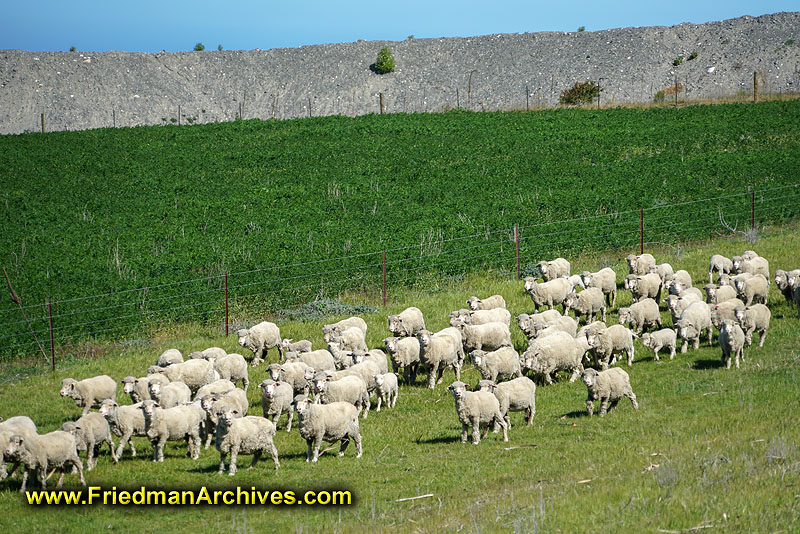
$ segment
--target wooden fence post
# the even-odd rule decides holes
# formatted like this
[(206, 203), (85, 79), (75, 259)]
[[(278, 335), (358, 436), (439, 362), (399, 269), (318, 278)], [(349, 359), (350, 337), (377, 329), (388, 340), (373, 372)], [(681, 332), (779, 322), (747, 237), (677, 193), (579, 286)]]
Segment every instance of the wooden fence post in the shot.
[(644, 254), (643, 241), (643, 210), (644, 209), (640, 208), (640, 254)]
[(45, 114), (43, 113), (41, 113), (41, 132), (44, 133), (45, 133)]
[(755, 229), (755, 225), (754, 200), (754, 191), (751, 191), (751, 229)]
[(382, 252), (382, 298), (383, 306), (386, 307), (387, 298), (386, 294), (387, 290), (386, 279), (386, 253), (385, 248)]
[(519, 232), (518, 225), (514, 225), (514, 236), (516, 252), (516, 268), (517, 280), (520, 280), (520, 265), (519, 242)]
[(228, 301), (228, 275), (226, 271), (224, 274), (224, 297), (225, 319), (225, 336), (227, 337), (229, 334), (229, 308)]
[(384, 98), (384, 93), (382, 92), (379, 93), (380, 105), (380, 114), (384, 114), (385, 113)]
[(529, 105), (529, 87), (530, 86), (526, 85), (526, 111), (528, 111), (530, 110)]
[(49, 298), (47, 302), (48, 307), (49, 329), (50, 346), (51, 362), (52, 371), (55, 372), (55, 359), (54, 344), (53, 323), (52, 306), (52, 302)]
[(753, 102), (757, 104), (758, 98), (758, 75), (757, 71), (754, 71), (753, 76), (753, 85), (754, 89)]

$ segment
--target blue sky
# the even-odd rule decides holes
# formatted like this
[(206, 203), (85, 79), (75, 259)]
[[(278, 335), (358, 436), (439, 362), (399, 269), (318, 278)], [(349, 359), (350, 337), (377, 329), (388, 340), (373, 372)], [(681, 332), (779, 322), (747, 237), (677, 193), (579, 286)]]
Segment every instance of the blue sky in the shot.
[(25, 2), (4, 0), (3, 15), (0, 19), (0, 49), (20, 49), (38, 51), (65, 51), (74, 45), (78, 50), (99, 52), (113, 50), (150, 52), (191, 50), (197, 41), (204, 43), (207, 49), (215, 49), (220, 44), (226, 49), (262, 49), (365, 40), (402, 40), (411, 35), (420, 38), (548, 31), (573, 31), (584, 25), (588, 31), (630, 26), (672, 25), (684, 22), (700, 23), (742, 16), (800, 10), (800, 2), (784, 0), (731, 1), (685, 0), (659, 2), (636, 0), (611, 1), (591, 0), (534, 1), (498, 0), (493, 2), (418, 0), (394, 1), (333, 0), (281, 1), (261, 0), (231, 1), (137, 0), (125, 2), (117, 0), (32, 0)]

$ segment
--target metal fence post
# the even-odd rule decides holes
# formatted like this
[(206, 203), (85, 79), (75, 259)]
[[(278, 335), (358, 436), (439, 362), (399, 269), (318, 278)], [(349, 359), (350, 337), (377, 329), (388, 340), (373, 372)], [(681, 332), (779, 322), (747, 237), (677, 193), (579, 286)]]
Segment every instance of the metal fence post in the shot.
[(51, 360), (52, 371), (55, 371), (55, 359), (54, 344), (53, 323), (52, 306), (52, 302), (49, 298), (47, 302), (48, 307), (49, 329), (50, 346)]
[(226, 271), (224, 274), (224, 296), (225, 318), (225, 336), (227, 337), (229, 334), (229, 318), (228, 295), (228, 275)]
[(643, 208), (640, 208), (640, 254), (644, 254), (643, 241)]
[(751, 229), (755, 229), (755, 222), (754, 203), (754, 191), (751, 191)]
[(514, 225), (514, 236), (516, 252), (516, 270), (517, 280), (520, 280), (520, 266), (519, 243), (519, 232), (518, 225)]
[(386, 294), (387, 290), (386, 279), (386, 253), (385, 248), (382, 252), (382, 298), (383, 306), (385, 307), (387, 302), (387, 298)]

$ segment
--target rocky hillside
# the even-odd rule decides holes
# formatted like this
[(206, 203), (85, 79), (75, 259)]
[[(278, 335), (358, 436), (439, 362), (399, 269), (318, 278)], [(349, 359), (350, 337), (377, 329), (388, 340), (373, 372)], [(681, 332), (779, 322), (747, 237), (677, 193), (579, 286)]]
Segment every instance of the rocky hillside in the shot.
[[(0, 134), (40, 130), (44, 112), (47, 131), (160, 124), (229, 121), (237, 118), (289, 118), (337, 114), (352, 115), (379, 112), (379, 94), (383, 92), (385, 112), (426, 112), (458, 107), (486, 110), (546, 107), (557, 104), (560, 92), (578, 80), (600, 80), (603, 104), (651, 102), (655, 93), (674, 85), (677, 76), (680, 99), (710, 98), (752, 92), (754, 72), (758, 73), (760, 93), (800, 92), (800, 12), (731, 19), (699, 25), (685, 24), (669, 27), (627, 28), (593, 32), (502, 34), (463, 38), (415, 39), (400, 42), (364, 41), (273, 50), (139, 53), (35, 52), (8, 50), (0, 52)], [(396, 57), (397, 70), (381, 76), (370, 68), (382, 46), (389, 46)]]

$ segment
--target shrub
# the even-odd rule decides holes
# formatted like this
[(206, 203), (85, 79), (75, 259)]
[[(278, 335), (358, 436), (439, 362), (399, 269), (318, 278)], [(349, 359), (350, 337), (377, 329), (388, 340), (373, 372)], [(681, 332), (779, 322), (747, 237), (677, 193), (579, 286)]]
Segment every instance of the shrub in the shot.
[(223, 47), (220, 43), (217, 48), (218, 51), (222, 51), (223, 49)]
[(689, 62), (690, 61), (696, 58), (697, 58), (698, 54), (696, 51), (692, 51), (688, 58)]
[(378, 73), (383, 74), (389, 73), (395, 71), (395, 62), (394, 57), (391, 51), (388, 47), (383, 47), (378, 54), (375, 64), (375, 69)]
[(659, 91), (655, 93), (653, 100), (656, 103), (663, 103), (665, 99), (665, 94), (664, 90), (659, 90)]
[(75, 46), (71, 46), (69, 50), (70, 52), (74, 52), (76, 51), (76, 47)]
[(198, 42), (194, 47), (194, 51), (201, 51), (205, 50), (205, 48), (202, 42)]
[(683, 61), (683, 56), (678, 56), (672, 61), (673, 66), (679, 66)]
[(599, 94), (602, 89), (595, 81), (587, 81), (585, 82), (576, 82), (572, 87), (561, 92), (559, 101), (561, 104), (576, 105), (591, 103), (595, 98), (599, 98)]
[(577, 32), (584, 32), (585, 30), (585, 26), (580, 26), (577, 30)]

